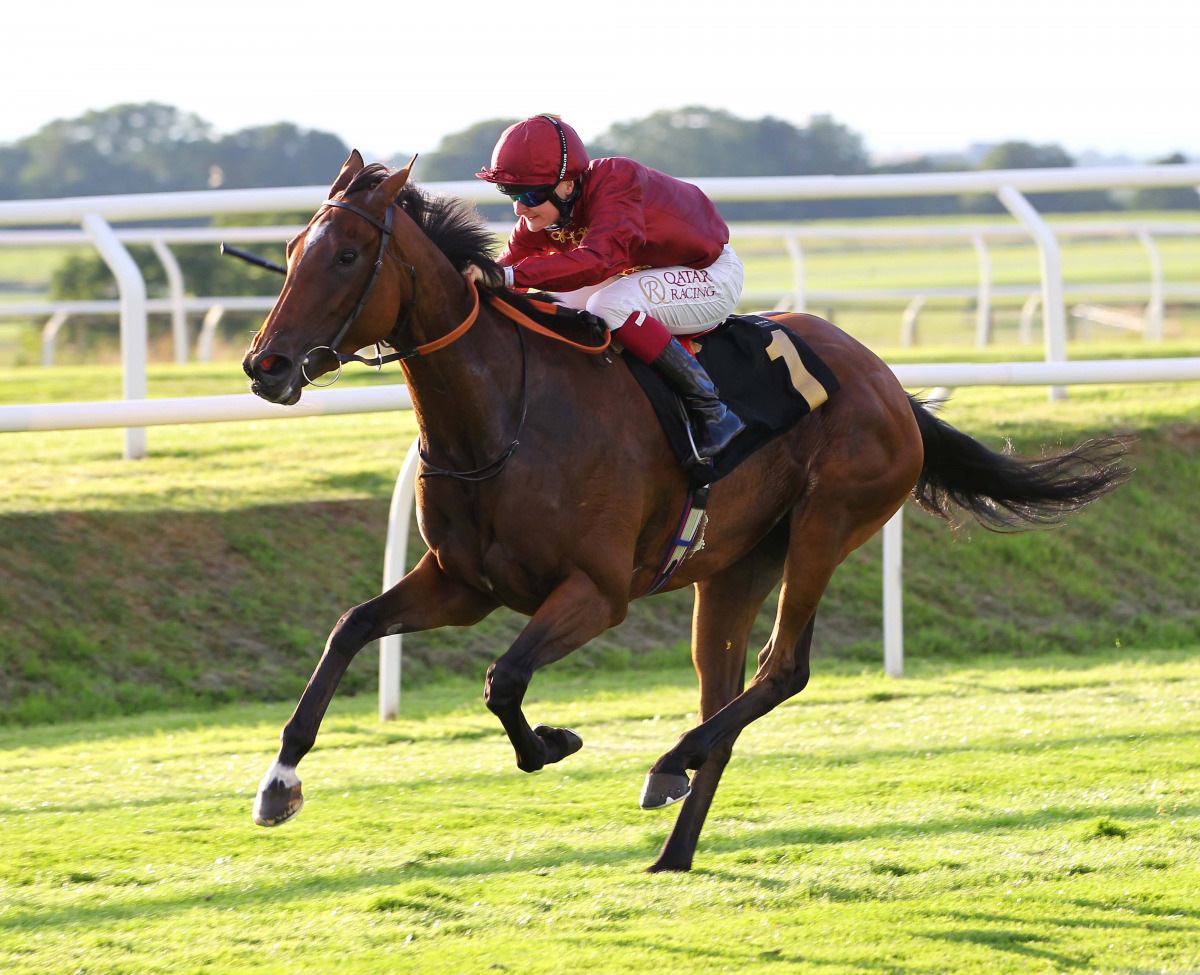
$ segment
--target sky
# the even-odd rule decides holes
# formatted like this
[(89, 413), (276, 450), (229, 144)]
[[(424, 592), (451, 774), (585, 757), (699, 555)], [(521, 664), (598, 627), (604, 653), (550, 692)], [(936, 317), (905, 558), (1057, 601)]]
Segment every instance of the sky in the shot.
[(555, 112), (574, 125), (586, 141), (616, 123), (687, 105), (724, 109), (748, 119), (771, 115), (803, 126), (812, 115), (827, 114), (860, 134), (873, 157), (886, 159), (1011, 140), (1059, 144), (1075, 155), (1088, 151), (1145, 160), (1178, 150), (1200, 159), (1200, 4), (1193, 0), (1035, 0), (887, 0), (676, 2), (600, 0), (562, 5), (495, 0), (268, 2), (217, 0), (165, 3), (35, 0), (12, 5), (5, 15), (6, 48), (0, 64), (0, 144), (20, 139), (52, 120), (124, 102), (160, 101), (197, 113), (222, 133), (283, 120), (335, 133), (370, 158), (435, 149), (442, 137), (485, 119)]

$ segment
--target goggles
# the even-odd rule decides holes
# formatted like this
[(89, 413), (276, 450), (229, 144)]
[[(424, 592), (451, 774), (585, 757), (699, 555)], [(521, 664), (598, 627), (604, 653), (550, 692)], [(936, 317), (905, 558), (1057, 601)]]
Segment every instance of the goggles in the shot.
[(539, 206), (552, 198), (556, 184), (533, 187), (497, 184), (497, 188), (502, 194), (527, 207), (532, 208)]

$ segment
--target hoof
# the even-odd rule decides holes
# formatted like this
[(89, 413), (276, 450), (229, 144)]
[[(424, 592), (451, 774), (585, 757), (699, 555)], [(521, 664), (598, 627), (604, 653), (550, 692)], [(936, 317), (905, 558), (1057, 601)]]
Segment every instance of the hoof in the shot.
[(642, 809), (656, 809), (665, 807), (684, 799), (692, 790), (686, 774), (660, 773), (651, 772), (647, 775), (639, 801)]
[(276, 765), (269, 771), (260, 784), (253, 808), (253, 820), (257, 825), (267, 827), (279, 825), (294, 817), (300, 810), (303, 805), (301, 783), (294, 769)]
[(670, 863), (660, 860), (645, 869), (644, 873), (653, 874), (671, 872), (687, 872), (691, 870), (691, 863), (681, 864)]
[(546, 764), (557, 762), (578, 751), (582, 748), (582, 738), (571, 729), (561, 728), (556, 728), (543, 724), (538, 724), (532, 730), (541, 739), (546, 750)]

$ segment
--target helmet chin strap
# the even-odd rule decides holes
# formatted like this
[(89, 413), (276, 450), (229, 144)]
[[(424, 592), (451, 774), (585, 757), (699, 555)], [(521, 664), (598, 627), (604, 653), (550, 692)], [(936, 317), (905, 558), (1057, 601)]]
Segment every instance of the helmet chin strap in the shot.
[(549, 226), (549, 229), (559, 230), (569, 225), (572, 218), (574, 205), (581, 194), (582, 184), (582, 177), (577, 177), (574, 181), (573, 189), (566, 200), (559, 198), (556, 192), (551, 192), (551, 199), (555, 204), (559, 214), (558, 220)]

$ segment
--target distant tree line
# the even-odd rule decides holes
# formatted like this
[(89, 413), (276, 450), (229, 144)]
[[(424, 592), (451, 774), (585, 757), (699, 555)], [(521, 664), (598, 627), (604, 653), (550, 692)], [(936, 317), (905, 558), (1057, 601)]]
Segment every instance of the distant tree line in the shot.
[[(350, 149), (338, 136), (284, 122), (248, 128), (218, 138), (205, 120), (174, 107), (153, 103), (120, 105), (49, 123), (33, 135), (0, 147), (0, 199), (12, 199), (156, 191), (322, 184), (330, 181)], [(897, 164), (872, 166), (861, 136), (827, 116), (816, 116), (803, 128), (772, 116), (748, 120), (722, 110), (691, 106), (613, 125), (588, 147), (593, 156), (624, 155), (679, 177), (890, 173), (1073, 166), (1073, 158), (1059, 146), (1011, 142), (995, 145), (973, 165), (963, 156), (924, 156)], [(729, 205), (733, 219), (742, 207), (764, 218), (904, 212), (988, 212), (1001, 206), (991, 196), (885, 200), (778, 202)], [(485, 163), (500, 132), (517, 119), (495, 117), (444, 137), (436, 151), (422, 156), (416, 171), (424, 181), (468, 179)], [(1124, 205), (1139, 208), (1200, 208), (1200, 193), (1186, 188), (1147, 190), (1115, 203), (1106, 192), (1044, 194), (1036, 203), (1045, 210), (1109, 209)], [(1178, 153), (1159, 162), (1186, 162)], [(407, 162), (408, 154), (396, 153), (390, 161)]]
[[(993, 146), (976, 162), (955, 155), (923, 156), (896, 164), (872, 165), (861, 136), (827, 116), (814, 116), (804, 128), (776, 118), (744, 119), (722, 110), (693, 106), (657, 112), (638, 120), (614, 124), (587, 147), (591, 156), (625, 155), (662, 171), (683, 178), (713, 176), (840, 175), (1070, 167), (1076, 162), (1061, 146), (1012, 141)], [(729, 220), (806, 219), (832, 217), (1003, 212), (1002, 204), (992, 195), (769, 202), (718, 204)], [(424, 180), (470, 179), (488, 157), (498, 136), (515, 118), (488, 119), (444, 138), (435, 153), (421, 158), (417, 171)], [(1104, 191), (1030, 194), (1035, 207), (1048, 212), (1122, 209), (1200, 209), (1200, 194), (1190, 187), (1139, 190), (1116, 198)], [(1178, 153), (1156, 162), (1179, 163), (1188, 161)]]
[[(351, 149), (336, 135), (281, 122), (217, 136), (207, 121), (172, 106), (152, 103), (123, 105), (49, 123), (33, 135), (0, 147), (0, 199), (13, 199), (158, 191), (322, 184), (330, 182)], [(1073, 166), (1075, 160), (1059, 146), (1009, 142), (993, 146), (972, 164), (965, 156), (925, 156), (890, 165), (872, 165), (861, 136), (827, 116), (816, 116), (804, 127), (771, 116), (749, 120), (721, 110), (689, 106), (615, 124), (588, 145), (591, 156), (624, 155), (679, 177), (899, 173)], [(729, 220), (811, 219), (833, 217), (1001, 212), (1002, 206), (992, 195), (719, 204)], [(423, 182), (468, 179), (488, 160), (497, 137), (515, 118), (493, 118), (444, 137), (435, 152), (423, 155), (415, 171)], [(1050, 212), (1123, 209), (1199, 209), (1200, 197), (1191, 187), (1144, 189), (1118, 196), (1101, 191), (1031, 194), (1035, 207)], [(213, 256), (212, 249), (179, 248), (179, 255), (189, 286), (197, 293), (268, 292), (278, 284), (269, 274)], [(72, 257), (55, 275), (52, 290), (58, 297), (93, 297), (115, 292), (115, 284), (97, 256)], [(152, 288), (160, 283), (161, 270), (149, 251), (135, 253)], [(511, 212), (503, 202), (481, 208), (493, 220)], [(1179, 163), (1187, 160), (1177, 153), (1158, 162)], [(406, 163), (409, 153), (396, 153), (389, 162)], [(303, 219), (308, 215), (274, 216), (263, 219)]]

